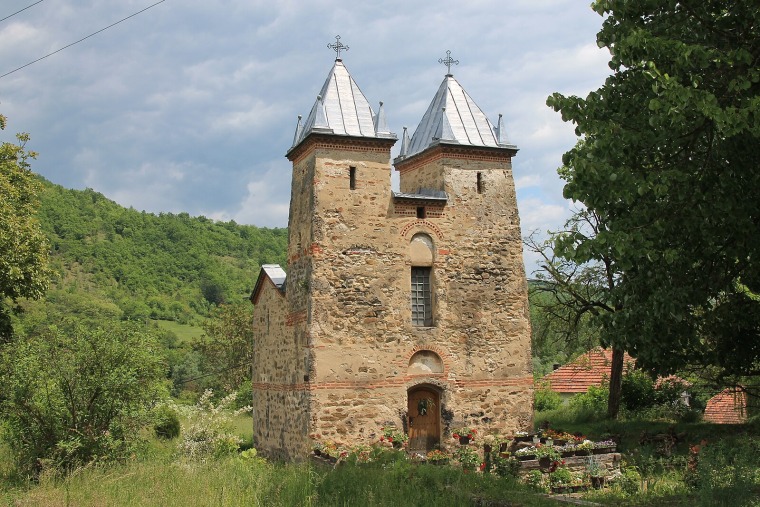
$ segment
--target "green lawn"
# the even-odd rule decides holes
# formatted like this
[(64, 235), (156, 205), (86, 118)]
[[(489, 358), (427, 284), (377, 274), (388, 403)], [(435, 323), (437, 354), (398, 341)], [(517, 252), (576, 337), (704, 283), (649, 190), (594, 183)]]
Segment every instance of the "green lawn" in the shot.
[(160, 320), (153, 320), (160, 327), (165, 330), (173, 332), (177, 337), (181, 343), (191, 343), (197, 341), (204, 332), (202, 328), (195, 326), (178, 323), (174, 321)]

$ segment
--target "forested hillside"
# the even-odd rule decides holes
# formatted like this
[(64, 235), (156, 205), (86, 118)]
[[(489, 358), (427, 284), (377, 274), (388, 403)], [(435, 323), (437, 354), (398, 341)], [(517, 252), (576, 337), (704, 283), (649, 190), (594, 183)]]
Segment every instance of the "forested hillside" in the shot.
[(71, 317), (90, 320), (160, 320), (197, 325), (219, 303), (241, 301), (249, 295), (261, 264), (274, 262), (284, 264), (288, 230), (261, 228), (229, 222), (218, 222), (202, 217), (192, 217), (185, 213), (162, 213), (158, 215), (125, 208), (92, 190), (70, 190), (43, 180), (39, 218), (51, 245), (51, 266), (55, 273), (46, 296), (42, 301), (26, 303), (24, 313), (16, 330), (24, 334)]

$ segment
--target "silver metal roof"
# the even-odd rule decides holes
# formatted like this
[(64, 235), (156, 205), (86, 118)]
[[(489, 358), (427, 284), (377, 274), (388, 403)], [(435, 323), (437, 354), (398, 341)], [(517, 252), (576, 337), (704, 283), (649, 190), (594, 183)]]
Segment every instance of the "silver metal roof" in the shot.
[(405, 193), (392, 191), (393, 198), (400, 199), (404, 199), (421, 200), (432, 201), (447, 202), (448, 198), (448, 194), (444, 191), (437, 190), (426, 188), (419, 188), (417, 193)]
[(262, 266), (262, 271), (264, 271), (268, 277), (274, 284), (278, 289), (282, 289), (285, 283), (286, 279), (286, 272), (282, 269), (280, 265), (276, 264), (266, 264)]
[(353, 136), (393, 138), (397, 137), (388, 129), (382, 102), (377, 117), (367, 100), (341, 60), (336, 60), (306, 120), (302, 124), (300, 116), (297, 125), (293, 143), (293, 148), (313, 132)]
[(406, 158), (421, 152), (433, 145), (441, 143), (450, 143), (474, 146), (501, 147), (517, 148), (508, 143), (500, 115), (498, 129), (494, 127), (482, 111), (452, 75), (447, 74), (407, 146), (402, 141), (402, 149), (398, 159)]

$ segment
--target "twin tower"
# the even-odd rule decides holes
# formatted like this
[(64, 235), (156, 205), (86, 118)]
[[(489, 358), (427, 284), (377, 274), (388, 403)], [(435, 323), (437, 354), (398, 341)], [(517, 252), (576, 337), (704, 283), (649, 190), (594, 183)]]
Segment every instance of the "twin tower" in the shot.
[(518, 149), (507, 142), (501, 115), (495, 127), (452, 75), (447, 73), (411, 139), (404, 128), (400, 154), (392, 163), (400, 175), (400, 192), (391, 190), (390, 149), (398, 140), (388, 128), (382, 103), (376, 114), (339, 57), (335, 62), (305, 122), (300, 119), (287, 158), (293, 163), (287, 273), (278, 265), (263, 265), (253, 292), (254, 359), (253, 368), (254, 445), (262, 454), (287, 459), (303, 459), (318, 440), (348, 445), (376, 443), (382, 428), (394, 425), (409, 435), (408, 449), (421, 452), (451, 444), (451, 430), (465, 425), (483, 434), (508, 434), (531, 427), (533, 390), (527, 289), (511, 161)]

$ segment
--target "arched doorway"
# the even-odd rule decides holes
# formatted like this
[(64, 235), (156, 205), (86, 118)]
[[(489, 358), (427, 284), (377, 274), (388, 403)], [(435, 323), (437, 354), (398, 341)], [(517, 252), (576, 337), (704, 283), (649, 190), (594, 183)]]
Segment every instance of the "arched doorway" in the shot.
[(410, 451), (420, 451), (427, 452), (440, 444), (441, 420), (440, 394), (437, 388), (426, 385), (412, 387), (408, 392), (408, 417), (409, 439), (407, 446)]

